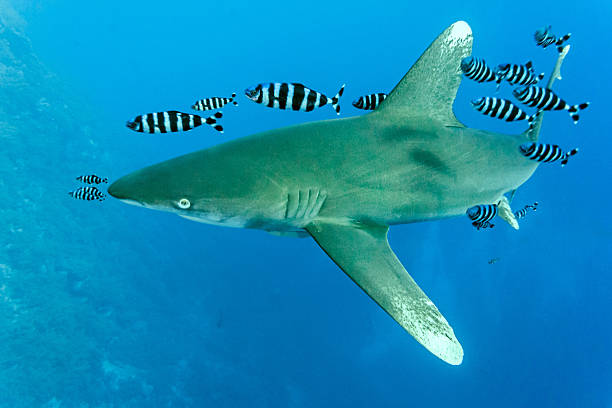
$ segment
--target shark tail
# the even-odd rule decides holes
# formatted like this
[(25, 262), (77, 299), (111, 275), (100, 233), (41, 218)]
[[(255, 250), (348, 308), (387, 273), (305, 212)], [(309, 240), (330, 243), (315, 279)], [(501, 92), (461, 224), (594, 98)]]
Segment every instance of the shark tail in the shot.
[(339, 101), (341, 96), (343, 95), (345, 85), (344, 83), (338, 92), (331, 100), (331, 104), (338, 116), (340, 113), (340, 108)]

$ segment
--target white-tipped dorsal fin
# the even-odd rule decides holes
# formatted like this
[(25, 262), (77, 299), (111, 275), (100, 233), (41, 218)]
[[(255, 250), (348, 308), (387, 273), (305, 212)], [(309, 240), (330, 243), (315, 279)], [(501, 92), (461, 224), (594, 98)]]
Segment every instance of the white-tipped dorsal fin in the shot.
[(463, 21), (458, 21), (449, 27), (441, 34), (432, 43), (393, 90), (377, 110), (377, 112), (404, 117), (421, 117), (435, 119), (446, 126), (465, 126), (456, 119), (452, 107), (462, 76), (460, 65), (463, 58), (470, 56), (472, 51), (473, 36), (469, 25)]
[(510, 224), (514, 229), (518, 230), (519, 226), (518, 222), (514, 214), (511, 209), (508, 199), (504, 195), (497, 205), (498, 207), (498, 213), (501, 218)]

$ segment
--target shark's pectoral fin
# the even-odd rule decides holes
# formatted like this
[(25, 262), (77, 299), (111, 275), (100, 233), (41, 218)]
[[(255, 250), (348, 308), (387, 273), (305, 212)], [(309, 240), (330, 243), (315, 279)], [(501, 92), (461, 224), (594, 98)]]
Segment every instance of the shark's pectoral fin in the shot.
[(316, 221), (306, 226), (307, 230), (321, 247), (344, 272), (421, 344), (439, 358), (450, 364), (457, 365), (462, 362), (463, 350), (452, 329), (433, 303), (425, 294), (406, 271), (389, 246), (387, 239), (388, 226), (353, 226)]
[(465, 127), (455, 117), (452, 108), (462, 77), (462, 73), (460, 68), (462, 59), (470, 55), (472, 51), (473, 35), (467, 22), (459, 21), (449, 27), (437, 37), (383, 102), (375, 113), (404, 117), (423, 117), (434, 119), (447, 126), (458, 126)]

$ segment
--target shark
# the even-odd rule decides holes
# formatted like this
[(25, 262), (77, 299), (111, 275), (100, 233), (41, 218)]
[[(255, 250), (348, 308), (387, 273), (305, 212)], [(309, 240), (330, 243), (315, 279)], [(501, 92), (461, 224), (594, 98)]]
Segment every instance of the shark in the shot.
[(516, 229), (518, 225), (505, 194), (512, 193), (532, 176), (539, 163), (525, 158), (518, 150), (522, 143), (537, 140), (542, 118), (539, 114), (532, 129), (513, 135), (469, 128), (458, 120), (453, 113), (453, 104), (462, 79), (461, 60), (471, 55), (473, 40), (471, 28), (465, 21), (457, 21), (442, 32), (425, 51), (377, 109), (365, 115), (306, 123), (272, 130), (240, 138), (143, 168), (118, 179), (107, 189), (110, 195), (129, 204), (173, 213), (193, 221), (223, 226), (259, 229), (278, 235), (313, 238), (334, 263), (419, 343), (444, 362), (454, 365), (462, 364), (464, 352), (450, 324), (410, 275), (388, 245), (389, 226), (444, 219), (465, 214), (472, 205), (498, 203), (500, 216)]

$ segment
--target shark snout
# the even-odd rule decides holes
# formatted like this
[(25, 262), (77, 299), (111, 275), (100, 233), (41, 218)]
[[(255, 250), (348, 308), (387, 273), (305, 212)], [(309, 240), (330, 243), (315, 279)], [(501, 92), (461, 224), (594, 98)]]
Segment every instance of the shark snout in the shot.
[(109, 195), (122, 201), (129, 204), (138, 205), (143, 205), (142, 201), (135, 197), (133, 186), (131, 182), (128, 178), (128, 175), (116, 181), (109, 186), (107, 191)]

